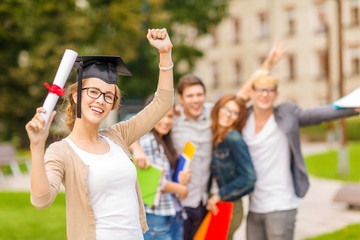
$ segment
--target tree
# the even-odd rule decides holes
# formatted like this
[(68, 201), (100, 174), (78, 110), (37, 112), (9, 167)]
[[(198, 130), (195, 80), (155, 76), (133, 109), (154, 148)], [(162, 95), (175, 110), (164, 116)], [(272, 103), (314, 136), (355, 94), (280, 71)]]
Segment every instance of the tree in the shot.
[[(156, 57), (157, 53), (149, 45), (145, 39), (147, 28), (167, 27), (172, 37), (174, 45), (174, 62), (186, 61), (190, 70), (197, 57), (202, 55), (192, 44), (185, 43), (186, 35), (178, 30), (185, 27), (196, 31), (196, 37), (206, 33), (211, 26), (219, 22), (225, 14), (226, 1), (214, 0), (191, 0), (187, 1), (171, 0), (133, 0), (129, 1), (101, 0), (65, 0), (61, 1), (51, 0), (26, 1), (20, 0), (2, 0), (0, 4), (0, 59), (1, 63), (0, 68), (0, 141), (8, 141), (18, 137), (21, 147), (28, 147), (28, 140), (24, 127), (26, 123), (33, 116), (35, 108), (42, 105), (47, 91), (43, 85), (45, 81), (51, 85), (62, 56), (66, 48), (72, 49), (83, 55), (120, 55), (129, 66), (136, 77), (130, 78), (121, 78), (120, 88), (125, 89), (125, 95), (142, 98), (155, 90), (158, 72)], [(67, 85), (75, 81), (75, 74), (72, 72)]]
[[(128, 55), (135, 59), (135, 48), (127, 47), (135, 43), (131, 36), (137, 35), (138, 29), (128, 26), (128, 22), (134, 22), (135, 26), (139, 14), (138, 7), (135, 3), (140, 1), (123, 2), (121, 6), (117, 2), (106, 7), (103, 1), (99, 7), (94, 2), (94, 8), (88, 7), (78, 7), (75, 0), (58, 1), (54, 0), (25, 1), (19, 0), (8, 0), (0, 3), (0, 15), (1, 23), (0, 34), (1, 64), (0, 69), (2, 73), (0, 77), (0, 114), (1, 140), (11, 140), (14, 136), (19, 138), (20, 146), (27, 147), (27, 138), (24, 127), (27, 121), (33, 116), (35, 107), (41, 106), (46, 96), (46, 89), (43, 85), (44, 82), (52, 83), (63, 53), (66, 48), (74, 49), (81, 54), (100, 54), (109, 52), (114, 55), (121, 51), (123, 56)], [(115, 22), (114, 16), (120, 16), (128, 21), (123, 25)], [(75, 81), (74, 73), (69, 81)], [(128, 9), (128, 12), (120, 9)], [(134, 5), (130, 10), (130, 5)]]
[[(185, 1), (181, 0), (144, 0), (143, 3), (144, 23), (143, 21), (144, 31), (148, 28), (167, 28), (172, 40), (174, 46), (173, 51), (173, 57), (175, 64), (182, 63), (188, 67), (183, 72), (174, 71), (174, 79), (176, 83), (181, 75), (191, 72), (195, 63), (196, 59), (202, 57), (202, 52), (196, 48), (195, 43), (198, 38), (210, 32), (211, 27), (217, 25), (227, 14), (228, 1), (224, 0), (189, 0)], [(143, 97), (152, 93), (156, 88), (156, 84), (158, 72), (158, 67), (155, 60), (158, 54), (148, 47), (148, 43), (145, 40), (141, 42), (137, 58), (129, 63), (131, 69), (135, 69), (136, 75), (131, 80), (121, 82), (122, 86), (131, 97)]]

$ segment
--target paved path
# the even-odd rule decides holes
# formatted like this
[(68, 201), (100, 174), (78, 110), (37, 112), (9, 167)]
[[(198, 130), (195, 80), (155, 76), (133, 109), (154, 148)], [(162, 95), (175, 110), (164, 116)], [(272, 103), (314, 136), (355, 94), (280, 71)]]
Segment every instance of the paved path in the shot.
[[(299, 209), (298, 208), (297, 220), (295, 230), (295, 240), (301, 240), (309, 237), (313, 237), (321, 234), (335, 231), (353, 223), (360, 223), (360, 210), (349, 210), (345, 204), (332, 202), (332, 199), (342, 184), (341, 182), (321, 179), (312, 177), (310, 179), (310, 188), (305, 198), (301, 199)], [(245, 229), (246, 221), (245, 221), (237, 232), (235, 240), (241, 240), (245, 239)], [(248, 207), (248, 199), (245, 199), (246, 210)]]
[[(336, 203), (332, 201), (334, 196), (342, 185), (341, 181), (326, 180), (313, 177), (310, 177), (310, 188), (305, 198), (301, 199), (298, 211), (295, 232), (295, 240), (300, 240), (335, 231), (353, 223), (360, 223), (360, 210), (348, 210), (346, 205), (341, 203)], [(302, 148), (304, 155), (309, 155), (329, 150), (331, 147), (327, 145), (314, 143), (310, 144), (303, 144)], [(241, 240), (245, 239), (245, 229), (246, 221), (244, 221), (242, 225), (235, 234), (235, 240)], [(246, 212), (248, 208), (248, 198), (244, 199), (245, 211)]]
[[(298, 210), (295, 234), (295, 240), (301, 240), (308, 237), (316, 236), (321, 234), (335, 231), (353, 223), (360, 223), (360, 210), (348, 210), (346, 205), (339, 203), (334, 203), (332, 200), (335, 194), (341, 186), (342, 182), (320, 179), (311, 176), (310, 181), (310, 188), (305, 198), (300, 201), (300, 205)], [(18, 177), (11, 177), (0, 178), (0, 191), (28, 191), (30, 187), (30, 182), (28, 174)], [(328, 145), (320, 144), (312, 144), (308, 145), (303, 145), (303, 150), (304, 154), (313, 154), (319, 152), (323, 152), (329, 149)], [(235, 234), (235, 240), (241, 240), (245, 239), (245, 229), (246, 221), (244, 220), (242, 225)], [(248, 199), (244, 197), (244, 209), (247, 213), (248, 205)]]
[[(295, 239), (303, 239), (306, 237), (311, 237), (326, 233), (332, 232), (354, 223), (360, 223), (360, 211), (356, 210), (348, 210), (346, 203), (337, 203), (333, 201), (335, 195), (343, 185), (343, 182), (338, 181), (322, 179), (314, 177), (310, 177), (310, 187), (306, 196), (300, 202), (297, 219), (295, 235)], [(322, 143), (318, 144), (310, 143), (312, 144), (303, 144), (302, 149), (304, 155), (310, 155), (316, 153), (324, 152), (338, 147), (336, 145), (330, 146)]]

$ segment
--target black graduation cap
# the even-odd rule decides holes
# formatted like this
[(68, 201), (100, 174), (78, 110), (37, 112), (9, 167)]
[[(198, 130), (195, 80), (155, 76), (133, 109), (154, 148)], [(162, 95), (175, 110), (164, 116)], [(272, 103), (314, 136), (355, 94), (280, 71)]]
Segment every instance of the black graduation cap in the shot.
[(118, 56), (97, 56), (78, 56), (74, 65), (74, 68), (77, 69), (78, 94), (77, 97), (77, 117), (81, 119), (81, 105), (82, 79), (93, 78), (97, 78), (102, 80), (107, 83), (112, 84), (117, 84), (117, 75), (134, 76), (120, 57)]

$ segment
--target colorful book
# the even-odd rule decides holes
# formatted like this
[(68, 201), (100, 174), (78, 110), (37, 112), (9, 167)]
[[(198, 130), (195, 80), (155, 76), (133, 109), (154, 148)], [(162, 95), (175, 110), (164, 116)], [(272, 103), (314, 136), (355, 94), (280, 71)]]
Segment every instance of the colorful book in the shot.
[(151, 207), (159, 205), (161, 192), (160, 186), (160, 182), (161, 180), (164, 176), (164, 171), (163, 167), (156, 165), (152, 164), (149, 168), (145, 169), (140, 169), (136, 167), (138, 179), (144, 204), (145, 204)]
[(176, 173), (174, 177), (174, 182), (175, 182), (179, 183), (178, 178), (179, 172), (185, 170), (187, 170), (190, 166), (190, 164), (193, 158), (196, 147), (190, 142), (186, 142), (186, 144), (183, 150), (183, 152), (184, 153), (180, 154), (176, 171)]
[(219, 210), (218, 215), (214, 215), (209, 211), (202, 222), (194, 237), (194, 240), (225, 240), (227, 239), (231, 221), (233, 208), (233, 202), (220, 202), (216, 204)]

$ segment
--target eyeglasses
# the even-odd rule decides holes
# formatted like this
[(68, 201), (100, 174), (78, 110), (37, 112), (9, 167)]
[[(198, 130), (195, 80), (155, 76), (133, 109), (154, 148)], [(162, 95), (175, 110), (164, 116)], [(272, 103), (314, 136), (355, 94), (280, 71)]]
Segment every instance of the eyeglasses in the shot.
[(87, 90), (87, 94), (90, 98), (94, 99), (98, 99), (102, 94), (104, 97), (105, 102), (109, 103), (110, 104), (114, 104), (118, 98), (115, 94), (109, 92), (103, 93), (105, 92), (100, 91), (100, 89), (93, 87), (89, 87), (85, 88), (82, 88), (82, 90)]
[(255, 92), (263, 94), (266, 93), (269, 95), (274, 95), (276, 93), (277, 89), (275, 88), (263, 88), (253, 87), (253, 89)]
[(225, 106), (224, 106), (220, 108), (222, 111), (226, 113), (231, 115), (232, 119), (233, 117), (234, 119), (239, 117), (240, 115), (240, 113), (235, 111), (230, 110), (230, 109)]

